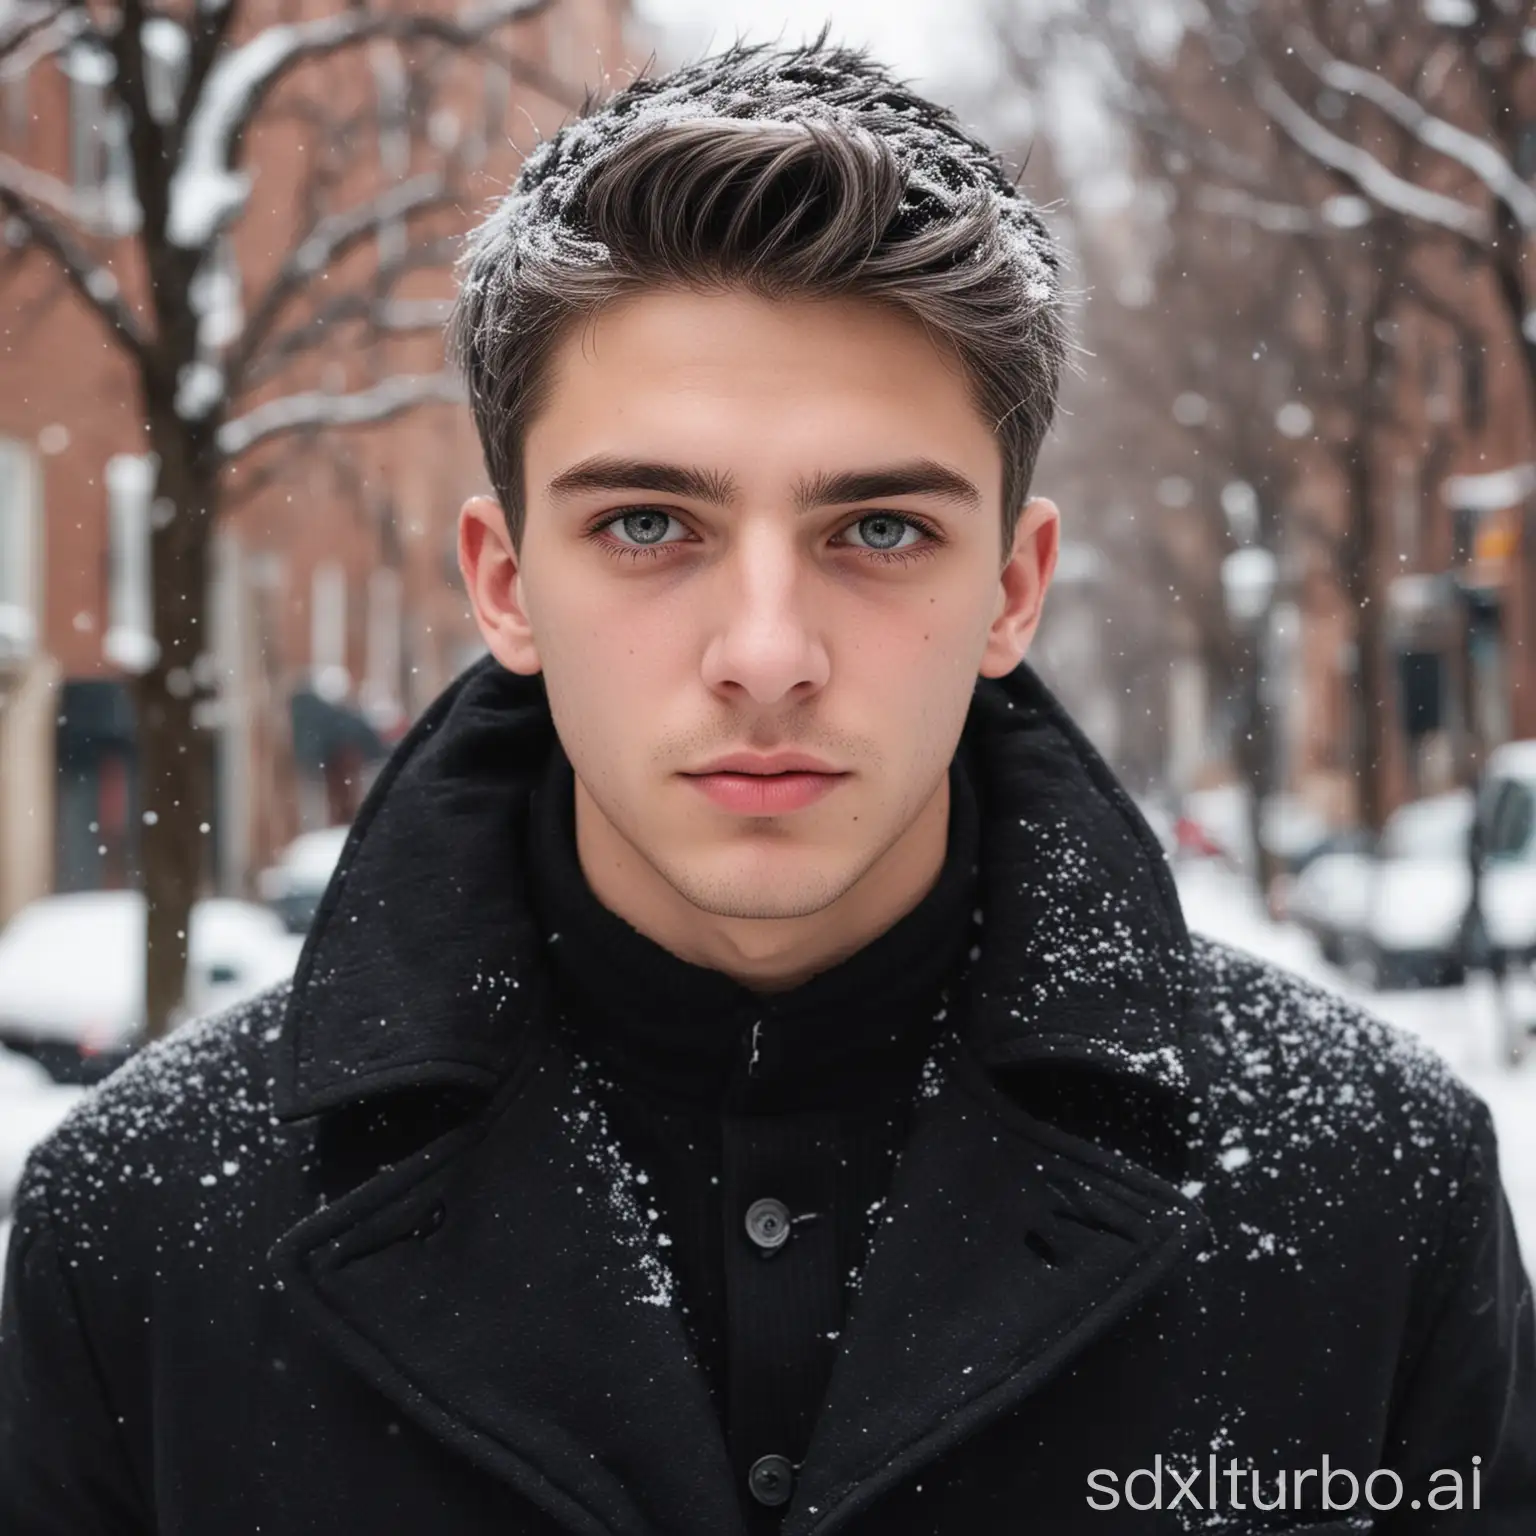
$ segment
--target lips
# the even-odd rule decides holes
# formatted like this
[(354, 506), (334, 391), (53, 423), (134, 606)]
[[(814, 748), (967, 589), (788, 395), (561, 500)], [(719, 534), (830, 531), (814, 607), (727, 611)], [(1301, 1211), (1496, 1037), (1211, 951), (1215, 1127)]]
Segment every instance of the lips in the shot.
[(734, 752), (688, 772), (691, 777), (724, 773), (746, 774), (760, 777), (799, 773), (836, 775), (842, 772), (832, 765), (809, 754), (794, 752), (763, 754), (747, 752)]
[(733, 771), (718, 771), (683, 776), (719, 808), (740, 814), (762, 816), (780, 815), (802, 809), (821, 799), (841, 783), (847, 774), (794, 771), (759, 773)]

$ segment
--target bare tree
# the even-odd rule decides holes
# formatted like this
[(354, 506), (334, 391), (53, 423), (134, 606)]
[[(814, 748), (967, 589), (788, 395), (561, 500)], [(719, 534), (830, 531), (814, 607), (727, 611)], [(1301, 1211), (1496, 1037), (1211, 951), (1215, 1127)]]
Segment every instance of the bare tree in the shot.
[[(1240, 27), (1258, 43), (1249, 77), (1257, 105), (1297, 150), (1414, 234), (1442, 233), (1487, 267), (1497, 286), (1504, 322), (1520, 350), (1536, 408), (1536, 295), (1532, 291), (1528, 257), (1536, 231), (1536, 187), (1520, 165), (1529, 152), (1531, 83), (1536, 76), (1536, 33), (1528, 0), (1447, 0), (1421, 6), (1415, 16), (1350, 0), (1290, 0), (1257, 13), (1241, 0), (1213, 0), (1208, 11), (1214, 24)], [(1364, 109), (1348, 115), (1336, 111), (1341, 99)], [(1335, 118), (1329, 122), (1317, 108), (1324, 103)]]
[[(1120, 421), (1139, 412), (1148, 420), (1133, 456), (1146, 484), (1178, 465), (1188, 502), (1160, 509), (1145, 551), (1166, 577), (1217, 686), (1235, 700), (1256, 699), (1256, 655), (1225, 614), (1218, 577), (1234, 533), (1219, 507), (1223, 482), (1248, 488), (1252, 540), (1285, 557), (1291, 568), (1320, 563), (1336, 584), (1355, 637), (1353, 760), (1361, 820), (1379, 828), (1388, 808), (1384, 763), (1393, 701), (1384, 631), (1390, 522), (1385, 465), (1425, 416), (1398, 348), (1403, 321), (1415, 312), (1433, 316), (1465, 352), (1475, 330), (1459, 283), (1448, 288), (1433, 259), (1452, 240), (1481, 261), (1508, 257), (1473, 205), (1430, 183), (1468, 175), (1468, 159), (1487, 174), (1476, 187), (1519, 214), (1523, 199), (1495, 161), (1442, 131), (1405, 128), (1378, 104), (1433, 99), (1449, 67), (1443, 25), (1396, 8), (1285, 0), (1262, 7), (1224, 0), (1182, 9), (1090, 0), (1046, 15), (1001, 6), (998, 26), (1016, 76), (1046, 101), (1063, 61), (1085, 77), (1119, 133), (1118, 153), (1138, 196), (1099, 226), (1132, 223), (1154, 286), (1131, 307), (1116, 304), (1108, 281), (1089, 306), (1089, 334)], [(1271, 762), (1263, 706), (1249, 702), (1233, 755), (1257, 794)], [(1349, 93), (1319, 78), (1324, 54), (1384, 60), (1375, 87), (1348, 75)], [(1337, 507), (1318, 507), (1296, 491), (1303, 467), (1330, 472), (1340, 490)], [(1296, 115), (1310, 112), (1331, 145), (1355, 144), (1357, 152), (1324, 160)], [(1407, 444), (1431, 468), (1445, 459), (1446, 432)], [(1438, 168), (1425, 137), (1454, 151)], [(1507, 47), (1483, 51), (1511, 73)], [(1182, 400), (1189, 431), (1169, 430)], [(1289, 415), (1291, 435), (1276, 431), (1279, 408)], [(1093, 263), (1091, 231), (1078, 243)]]
[[(131, 173), (121, 185), (86, 191), (30, 164), (0, 155), (0, 204), (36, 259), (52, 263), (131, 365), (154, 474), (151, 555), (154, 640), (134, 685), (145, 801), (142, 870), (148, 913), (145, 1019), (151, 1038), (170, 1026), (183, 999), (190, 912), (202, 874), (205, 823), (211, 802), (211, 753), (194, 717), (206, 672), (208, 580), (213, 530), (228, 502), (231, 472), (259, 481), (265, 451), (322, 430), (384, 422), (425, 403), (458, 400), (458, 385), (441, 365), (442, 304), (403, 296), (406, 278), (445, 265), (473, 166), (500, 120), (462, 134), (438, 106), (463, 98), (462, 64), (492, 64), (518, 85), (564, 107), (579, 104), (571, 89), (516, 50), (517, 27), (547, 9), (551, 0), (501, 0), (451, 17), (443, 5), (301, 7), (285, 21), (256, 0), (204, 0), (184, 6), (48, 0), (15, 8), (0, 33), (0, 68), (13, 71), (88, 60), (104, 84), (108, 115), (121, 126)], [(251, 212), (254, 172), (263, 175), (263, 213), (293, 204), (283, 246), (234, 304), (226, 291), (229, 242)], [(298, 126), (302, 153), (252, 160), (252, 140)], [(410, 371), (426, 339), (432, 366)]]

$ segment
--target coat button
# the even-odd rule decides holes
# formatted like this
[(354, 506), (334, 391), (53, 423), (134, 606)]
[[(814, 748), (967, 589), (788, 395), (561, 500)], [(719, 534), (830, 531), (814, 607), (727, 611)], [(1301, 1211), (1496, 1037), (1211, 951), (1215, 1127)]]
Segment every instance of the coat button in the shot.
[(770, 1454), (758, 1459), (752, 1466), (748, 1475), (749, 1488), (754, 1498), (761, 1504), (771, 1507), (781, 1506), (788, 1501), (792, 1494), (794, 1475), (792, 1462), (780, 1455)]
[(788, 1209), (782, 1202), (771, 1198), (754, 1201), (747, 1210), (745, 1220), (746, 1231), (752, 1242), (766, 1253), (775, 1252), (790, 1236), (790, 1217)]

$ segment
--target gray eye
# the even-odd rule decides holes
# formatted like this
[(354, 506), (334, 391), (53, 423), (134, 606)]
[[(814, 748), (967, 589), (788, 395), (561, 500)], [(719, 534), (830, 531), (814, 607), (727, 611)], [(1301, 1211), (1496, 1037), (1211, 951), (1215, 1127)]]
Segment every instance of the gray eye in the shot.
[(661, 542), (672, 519), (669, 514), (651, 510), (642, 510), (623, 515), (617, 522), (625, 534), (639, 544), (652, 544)]
[(896, 547), (910, 527), (904, 520), (884, 514), (876, 514), (862, 519), (855, 525), (869, 547), (882, 550)]

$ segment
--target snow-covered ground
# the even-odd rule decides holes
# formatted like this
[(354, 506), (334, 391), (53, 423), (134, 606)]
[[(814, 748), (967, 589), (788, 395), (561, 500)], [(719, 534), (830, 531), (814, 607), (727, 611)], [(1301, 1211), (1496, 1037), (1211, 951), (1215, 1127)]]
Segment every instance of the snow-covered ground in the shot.
[(1267, 959), (1345, 995), (1392, 1024), (1411, 1032), (1433, 1049), (1488, 1103), (1498, 1131), (1502, 1177), (1513, 1208), (1527, 1269), (1536, 1269), (1536, 1050), (1518, 1070), (1500, 1064), (1494, 995), (1488, 977), (1476, 974), (1465, 988), (1376, 993), (1363, 991), (1322, 960), (1310, 938), (1297, 927), (1271, 922), (1249, 884), (1221, 866), (1208, 862), (1183, 865), (1177, 879), (1188, 927)]
[[(1180, 867), (1178, 882), (1189, 927), (1269, 959), (1303, 976), (1344, 993), (1397, 1026), (1412, 1031), (1442, 1056), (1489, 1104), (1499, 1133), (1503, 1177), (1514, 1211), (1528, 1268), (1536, 1261), (1536, 1051), (1521, 1069), (1511, 1070), (1499, 1064), (1493, 996), (1486, 978), (1479, 976), (1463, 989), (1373, 994), (1363, 993), (1321, 960), (1311, 940), (1296, 927), (1271, 922), (1245, 881), (1212, 863), (1194, 863)], [(52, 1088), (27, 1064), (1, 1055), (0, 1088), (0, 1218), (27, 1147), (56, 1124), (80, 1090)], [(0, 1219), (0, 1257), (4, 1250), (8, 1224)]]

